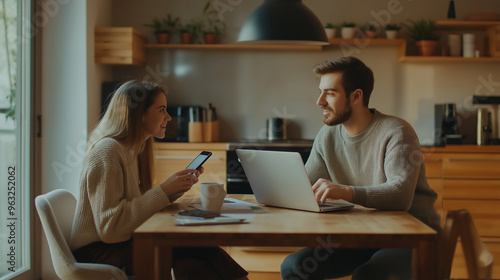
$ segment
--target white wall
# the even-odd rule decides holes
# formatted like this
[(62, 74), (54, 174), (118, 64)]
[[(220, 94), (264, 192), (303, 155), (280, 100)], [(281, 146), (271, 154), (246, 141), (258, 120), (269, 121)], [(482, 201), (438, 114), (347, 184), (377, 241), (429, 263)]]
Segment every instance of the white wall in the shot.
[(101, 97), (101, 86), (102, 82), (111, 79), (111, 68), (107, 66), (96, 64), (94, 60), (95, 49), (94, 46), (94, 31), (95, 27), (102, 27), (111, 26), (111, 0), (87, 0), (87, 71), (87, 100), (88, 104), (87, 109), (87, 124), (90, 131), (96, 125), (100, 115)]
[[(296, 138), (313, 138), (322, 124), (320, 112), (315, 104), (318, 91), (317, 81), (311, 70), (316, 63), (345, 53), (336, 46), (323, 51), (285, 51), (147, 50), (147, 67), (118, 66), (113, 68), (114, 80), (141, 79), (156, 71), (169, 74), (159, 80), (171, 90), (168, 99), (169, 105), (204, 105), (210, 101), (216, 106), (221, 117), (222, 140), (263, 137), (262, 131), (265, 126), (265, 119), (274, 116), (276, 111), (292, 115), (293, 126), (289, 130), (289, 136)], [(486, 80), (490, 74), (493, 81), (500, 81), (499, 63), (436, 63), (397, 62), (396, 47), (367, 46), (352, 53), (367, 63), (374, 71), (376, 80), (371, 106), (389, 114), (395, 114), (408, 120), (414, 126), (423, 144), (432, 140), (434, 103), (454, 102), (460, 108), (471, 107), (467, 104), (483, 76)], [(445, 20), (449, 1), (372, 0), (342, 1), (303, 0), (304, 4), (317, 14), (322, 23), (331, 22), (336, 24), (346, 21), (354, 21), (360, 26), (369, 21), (399, 23), (412, 19), (427, 18), (437, 20)], [(171, 0), (167, 1), (153, 0), (136, 1), (130, 0), (113, 0), (113, 26), (132, 26), (148, 36), (150, 42), (155, 42), (151, 29), (142, 25), (154, 17), (169, 14), (180, 16), (183, 22), (200, 15), (205, 1), (195, 0)], [(224, 43), (236, 42), (240, 27), (253, 10), (264, 1), (234, 1), (218, 0), (217, 3), (237, 3), (223, 14), (228, 27)], [(457, 17), (462, 20), (468, 13), (477, 12), (500, 11), (500, 2), (493, 0), (470, 1), (455, 2)], [(173, 43), (179, 42), (178, 35), (173, 38)], [(466, 139), (473, 142), (473, 135)], [(493, 89), (499, 94), (498, 86)]]
[[(98, 117), (100, 102), (100, 82), (110, 75), (110, 69), (94, 64), (94, 58), (93, 34), (95, 25), (104, 26), (109, 25), (110, 1), (89, 0), (85, 1), (76, 0), (68, 1), (60, 1), (46, 1), (46, 3), (59, 4), (57, 12), (51, 14), (42, 30), (42, 64), (41, 68), (42, 120), (42, 193), (61, 188), (69, 190), (78, 198), (79, 188), (78, 182), (81, 170), (81, 165), (86, 145), (87, 132)], [(45, 237), (42, 237), (42, 279), (58, 279), (54, 271)]]

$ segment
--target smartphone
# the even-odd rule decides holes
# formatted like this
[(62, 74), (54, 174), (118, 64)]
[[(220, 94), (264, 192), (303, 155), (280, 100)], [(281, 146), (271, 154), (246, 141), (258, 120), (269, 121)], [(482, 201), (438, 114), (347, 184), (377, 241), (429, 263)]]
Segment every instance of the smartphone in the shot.
[(185, 168), (188, 169), (194, 169), (199, 170), (199, 169), (203, 164), (212, 154), (212, 153), (207, 151), (203, 151)]
[(216, 217), (221, 216), (219, 213), (210, 211), (206, 211), (201, 209), (194, 209), (192, 210), (182, 210), (177, 213), (180, 215), (187, 216), (191, 216), (203, 218), (207, 218), (207, 219)]

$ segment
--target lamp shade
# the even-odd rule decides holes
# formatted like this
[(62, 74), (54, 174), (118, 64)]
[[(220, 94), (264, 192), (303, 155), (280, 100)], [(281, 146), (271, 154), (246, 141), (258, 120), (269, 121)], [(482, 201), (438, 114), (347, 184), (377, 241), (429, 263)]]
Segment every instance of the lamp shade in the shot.
[(311, 45), (324, 45), (328, 44), (328, 40), (322, 24), (315, 14), (302, 3), (302, 0), (264, 0), (264, 3), (253, 12), (244, 24), (240, 32), (238, 42), (242, 44), (288, 44)]

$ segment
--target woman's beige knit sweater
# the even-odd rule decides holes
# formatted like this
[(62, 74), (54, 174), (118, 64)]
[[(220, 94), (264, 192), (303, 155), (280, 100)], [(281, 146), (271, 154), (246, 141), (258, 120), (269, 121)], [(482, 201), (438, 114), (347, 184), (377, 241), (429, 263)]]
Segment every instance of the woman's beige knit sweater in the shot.
[(71, 234), (70, 249), (74, 250), (97, 241), (108, 243), (114, 243), (126, 241), (130, 239), (134, 230), (154, 214), (168, 205), (181, 195), (176, 195), (169, 198), (159, 186), (152, 189), (141, 195), (139, 188), (138, 166), (132, 152), (127, 150), (117, 141), (111, 138), (104, 138), (96, 143), (92, 150), (88, 152), (83, 164), (83, 168), (80, 179), (80, 192)]

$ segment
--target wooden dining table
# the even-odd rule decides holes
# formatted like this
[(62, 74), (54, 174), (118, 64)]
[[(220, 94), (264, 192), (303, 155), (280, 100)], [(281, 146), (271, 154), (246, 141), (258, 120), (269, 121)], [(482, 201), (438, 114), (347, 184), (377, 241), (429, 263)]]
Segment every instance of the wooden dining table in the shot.
[[(134, 273), (137, 279), (171, 279), (172, 257), (172, 247), (254, 246), (287, 247), (315, 247), (384, 248), (413, 248), (413, 279), (424, 280), (437, 279), (438, 271), (437, 249), (438, 241), (437, 232), (406, 212), (398, 211), (383, 211), (357, 206), (349, 210), (321, 213), (317, 213), (272, 207), (262, 207), (254, 212), (247, 223), (235, 224), (188, 226), (177, 226), (174, 215), (180, 210), (192, 209), (190, 204), (197, 197), (183, 197), (163, 210), (154, 215), (134, 231)], [(255, 203), (254, 195), (232, 195), (233, 198)]]

